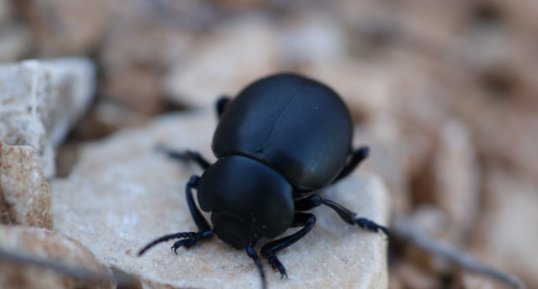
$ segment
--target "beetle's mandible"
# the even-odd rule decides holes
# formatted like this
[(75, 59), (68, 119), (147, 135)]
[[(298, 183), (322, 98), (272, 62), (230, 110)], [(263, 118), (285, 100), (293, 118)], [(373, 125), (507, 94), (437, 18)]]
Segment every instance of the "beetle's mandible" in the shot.
[[(186, 186), (186, 200), (198, 231), (175, 233), (158, 238), (140, 250), (139, 256), (156, 244), (178, 238), (172, 247), (174, 251), (181, 247), (191, 247), (199, 241), (215, 236), (235, 248), (246, 250), (247, 255), (253, 259), (262, 277), (262, 287), (266, 287), (265, 275), (259, 257), (254, 248), (256, 242), (263, 238), (273, 239), (292, 227), (302, 227), (298, 232), (272, 241), (261, 247), (261, 255), (266, 258), (269, 264), (283, 276), (287, 276), (285, 267), (276, 256), (277, 252), (293, 244), (310, 232), (316, 222), (315, 215), (306, 212), (322, 204), (332, 209), (348, 224), (357, 225), (369, 231), (388, 233), (388, 229), (366, 218), (357, 218), (356, 214), (343, 206), (321, 196), (317, 192), (350, 174), (368, 155), (368, 147), (352, 148), (353, 124), (349, 111), (339, 96), (329, 87), (315, 80), (294, 74), (287, 73), (269, 76), (256, 81), (245, 88), (235, 99), (222, 98), (215, 104), (220, 120), (213, 138), (212, 149), (218, 161), (211, 164), (195, 151), (179, 152), (163, 148), (169, 156), (182, 160), (191, 160), (200, 165), (204, 171), (201, 176), (192, 176)], [(211, 226), (201, 213), (194, 200), (193, 190), (197, 191), (198, 204), (202, 210), (211, 213)]]

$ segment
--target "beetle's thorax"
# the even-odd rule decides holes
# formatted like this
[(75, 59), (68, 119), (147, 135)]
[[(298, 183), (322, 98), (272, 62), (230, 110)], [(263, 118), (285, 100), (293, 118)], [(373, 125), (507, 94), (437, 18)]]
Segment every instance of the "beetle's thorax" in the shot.
[(243, 156), (235, 155), (220, 159), (205, 171), (200, 180), (198, 187), (198, 198), (200, 206), (205, 212), (212, 212), (211, 220), (213, 224), (213, 230), (219, 238), (236, 248), (244, 248), (250, 243), (263, 237), (272, 238), (282, 233), (291, 226), (294, 213), (292, 187), (285, 178), (269, 167), (262, 163)]

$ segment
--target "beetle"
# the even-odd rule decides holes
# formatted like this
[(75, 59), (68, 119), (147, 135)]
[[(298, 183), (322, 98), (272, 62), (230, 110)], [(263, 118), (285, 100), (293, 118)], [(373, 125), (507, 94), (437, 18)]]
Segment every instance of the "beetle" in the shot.
[[(224, 97), (217, 101), (216, 106), (219, 122), (213, 137), (212, 149), (218, 160), (212, 164), (195, 151), (178, 151), (162, 148), (169, 156), (177, 159), (194, 161), (204, 170), (201, 176), (192, 176), (186, 186), (186, 198), (189, 209), (198, 231), (169, 234), (152, 241), (139, 251), (139, 257), (154, 245), (178, 238), (171, 248), (176, 252), (179, 247), (189, 248), (201, 241), (215, 236), (235, 248), (246, 250), (247, 255), (254, 260), (262, 279), (262, 287), (266, 287), (265, 275), (259, 256), (253, 247), (260, 239), (273, 239), (293, 227), (302, 227), (296, 233), (268, 242), (261, 249), (261, 255), (266, 258), (271, 267), (279, 271), (282, 277), (287, 277), (286, 269), (275, 254), (299, 240), (311, 231), (316, 222), (316, 217), (307, 211), (322, 205), (332, 208), (345, 222), (375, 232), (382, 232), (388, 236), (388, 229), (366, 218), (357, 218), (355, 213), (341, 205), (319, 195), (319, 191), (349, 175), (368, 155), (368, 147), (352, 148), (353, 124), (348, 108), (334, 90), (315, 80), (292, 73), (282, 73), (265, 77), (254, 82), (242, 90), (234, 100)], [(202, 210), (211, 214), (211, 227), (194, 201), (193, 190), (197, 191), (198, 204)]]

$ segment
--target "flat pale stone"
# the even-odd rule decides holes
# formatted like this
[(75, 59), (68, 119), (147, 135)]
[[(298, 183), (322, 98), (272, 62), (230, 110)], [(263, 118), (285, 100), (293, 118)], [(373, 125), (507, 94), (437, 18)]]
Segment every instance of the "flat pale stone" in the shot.
[[(165, 143), (180, 149), (197, 149), (209, 159), (214, 160), (210, 151), (210, 142), (216, 123), (216, 118), (212, 111), (164, 116), (146, 128), (124, 130), (101, 142), (87, 145), (82, 148), (79, 161), (68, 178), (51, 181), (55, 229), (83, 243), (102, 261), (139, 276), (147, 288), (259, 288), (260, 282), (257, 270), (253, 262), (243, 250), (236, 250), (216, 238), (198, 245), (188, 250), (180, 249), (177, 256), (170, 250), (171, 242), (157, 246), (141, 257), (136, 256), (137, 251), (148, 242), (161, 235), (181, 231), (197, 230), (185, 203), (184, 188), (190, 175), (202, 173), (195, 165), (181, 164), (153, 150), (156, 143)], [(357, 227), (347, 225), (330, 209), (323, 207), (312, 210), (318, 221), (312, 232), (298, 242), (277, 254), (288, 270), (289, 279), (285, 280), (263, 260), (270, 288), (387, 288), (387, 238), (382, 234), (368, 232)], [(358, 215), (370, 218), (382, 224), (387, 224), (389, 203), (387, 191), (379, 178), (373, 175), (357, 172), (326, 192), (326, 196), (356, 211)]]
[(39, 154), (46, 177), (52, 177), (55, 171), (54, 158), (54, 146), (62, 141), (70, 128), (88, 106), (94, 91), (94, 67), (90, 60), (81, 58), (71, 59), (39, 60), (31, 60), (13, 64), (0, 64), (0, 139), (10, 145), (29, 145)]
[(17, 224), (28, 226), (34, 226), (52, 229), (53, 225), (52, 220), (50, 188), (38, 158), (33, 148), (29, 146), (10, 146), (5, 144), (0, 141), (0, 223)]
[(78, 242), (59, 233), (45, 229), (14, 226), (6, 226), (0, 225), (0, 247), (10, 253), (41, 260), (74, 268), (83, 268), (89, 272), (102, 275), (105, 280), (92, 284), (86, 281), (67, 277), (53, 270), (34, 265), (15, 263), (4, 257), (0, 259), (0, 288), (36, 289), (41, 288), (73, 289), (78, 288), (109, 289), (116, 288), (114, 278), (111, 271), (97, 260), (92, 253)]

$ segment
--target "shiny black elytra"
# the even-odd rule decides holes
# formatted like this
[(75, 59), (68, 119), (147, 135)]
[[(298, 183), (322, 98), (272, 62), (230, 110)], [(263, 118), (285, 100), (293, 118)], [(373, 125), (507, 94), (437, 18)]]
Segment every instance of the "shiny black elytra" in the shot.
[[(332, 89), (317, 81), (294, 74), (277, 74), (259, 80), (246, 87), (233, 101), (221, 97), (216, 106), (220, 120), (213, 139), (212, 148), (218, 160), (212, 165), (197, 153), (192, 151), (178, 152), (163, 148), (168, 155), (177, 159), (194, 161), (204, 169), (202, 177), (192, 176), (186, 187), (187, 202), (198, 231), (171, 234), (158, 238), (140, 250), (139, 256), (156, 244), (178, 238), (172, 247), (175, 253), (181, 246), (189, 248), (201, 240), (211, 238), (215, 235), (228, 244), (238, 249), (246, 249), (248, 256), (254, 260), (262, 278), (262, 287), (266, 287), (265, 275), (259, 258), (253, 246), (262, 238), (272, 239), (293, 227), (303, 227), (294, 234), (269, 242), (262, 247), (261, 253), (272, 267), (279, 270), (282, 276), (287, 276), (285, 268), (276, 256), (277, 252), (293, 244), (307, 234), (317, 221), (314, 215), (304, 212), (321, 205), (329, 206), (346, 222), (374, 232), (381, 231), (388, 235), (388, 229), (365, 218), (357, 218), (354, 212), (315, 193), (350, 174), (368, 155), (368, 147), (352, 150), (353, 124), (349, 112), (342, 100)], [(211, 212), (211, 227), (194, 203), (193, 189), (197, 190), (198, 201), (202, 211)]]

